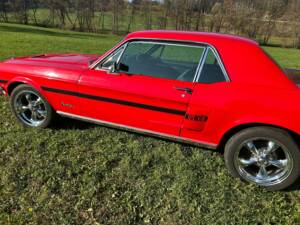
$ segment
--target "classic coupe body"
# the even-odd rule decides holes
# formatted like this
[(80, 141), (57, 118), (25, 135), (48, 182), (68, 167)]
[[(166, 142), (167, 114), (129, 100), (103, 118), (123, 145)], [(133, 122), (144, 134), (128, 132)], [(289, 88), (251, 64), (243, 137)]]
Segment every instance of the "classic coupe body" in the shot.
[(0, 63), (0, 86), (4, 94), (9, 96), (12, 110), (17, 119), (25, 126), (44, 128), (50, 125), (56, 114), (95, 123), (118, 127), (200, 145), (209, 148), (224, 151), (226, 164), (231, 174), (251, 182), (276, 190), (286, 188), (296, 181), (300, 173), (300, 153), (297, 140), (300, 133), (300, 107), (297, 103), (300, 98), (300, 92), (296, 83), (289, 79), (283, 70), (252, 40), (234, 36), (210, 33), (165, 31), (144, 31), (132, 33), (104, 55), (46, 54), (8, 60)]

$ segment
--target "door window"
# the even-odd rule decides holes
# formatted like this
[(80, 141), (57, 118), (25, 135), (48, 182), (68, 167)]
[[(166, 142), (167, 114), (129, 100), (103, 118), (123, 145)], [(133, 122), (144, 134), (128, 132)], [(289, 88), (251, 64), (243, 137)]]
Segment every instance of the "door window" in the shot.
[(137, 41), (135, 42), (130, 42), (127, 46), (122, 55), (120, 61), (120, 72), (125, 72), (129, 74), (135, 74), (155, 77), (176, 80), (187, 81), (191, 82), (193, 81), (201, 58), (204, 52), (204, 47), (200, 46), (184, 45), (164, 43), (160, 43), (146, 42)]

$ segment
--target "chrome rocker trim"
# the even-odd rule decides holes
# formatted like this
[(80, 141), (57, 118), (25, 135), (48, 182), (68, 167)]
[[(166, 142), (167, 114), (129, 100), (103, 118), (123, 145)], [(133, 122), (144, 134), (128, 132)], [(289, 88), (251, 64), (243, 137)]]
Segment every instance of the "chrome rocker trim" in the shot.
[(77, 115), (60, 111), (57, 111), (57, 115), (58, 114), (63, 117), (69, 117), (67, 118), (77, 119), (82, 121), (110, 127), (120, 129), (127, 131), (138, 133), (145, 134), (155, 137), (166, 139), (178, 142), (194, 145), (198, 147), (199, 147), (216, 150), (217, 148), (217, 144), (202, 142), (200, 142), (196, 140), (178, 137), (179, 136), (168, 135), (163, 133), (155, 132), (150, 130), (142, 129), (134, 127), (123, 125), (118, 124), (101, 120), (99, 120), (87, 117)]

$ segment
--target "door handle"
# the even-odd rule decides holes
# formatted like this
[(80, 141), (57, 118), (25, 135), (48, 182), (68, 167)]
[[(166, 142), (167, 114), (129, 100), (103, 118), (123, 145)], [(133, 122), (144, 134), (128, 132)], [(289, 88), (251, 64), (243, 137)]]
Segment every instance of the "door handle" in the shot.
[(175, 87), (176, 90), (180, 91), (190, 94), (194, 93), (193, 92), (193, 90), (191, 88), (179, 87)]

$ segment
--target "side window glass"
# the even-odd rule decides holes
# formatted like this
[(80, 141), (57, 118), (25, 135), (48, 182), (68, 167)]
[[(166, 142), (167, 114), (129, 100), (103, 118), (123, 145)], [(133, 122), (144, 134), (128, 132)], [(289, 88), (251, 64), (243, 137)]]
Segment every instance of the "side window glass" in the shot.
[(142, 75), (175, 80), (187, 81), (192, 82), (195, 76), (200, 59), (204, 51), (203, 47), (183, 45), (171, 44), (157, 43), (137, 42), (133, 42), (128, 45), (121, 58), (120, 63), (122, 64), (121, 68), (126, 68), (126, 72), (132, 74)]
[(210, 47), (208, 50), (208, 51), (203, 68), (201, 72), (200, 77), (198, 82), (201, 83), (205, 83), (207, 84), (221, 82), (227, 81), (226, 80), (225, 76), (217, 59), (214, 53)]
[(184, 63), (190, 63), (197, 64), (197, 66), (203, 53), (205, 49), (201, 48), (184, 46), (179, 46), (173, 45), (175, 46), (169, 45), (171, 46), (166, 46), (161, 56), (161, 59), (167, 61), (172, 61)]
[(150, 64), (151, 63), (150, 61), (155, 59), (157, 57), (150, 53), (153, 53), (152, 49), (155, 45), (150, 43), (134, 42), (128, 44), (120, 61), (122, 64), (127, 66), (128, 71), (124, 71), (122, 72), (127, 72), (131, 74), (142, 74), (141, 69), (143, 67), (143, 63), (145, 63), (148, 59)]
[(117, 62), (121, 55), (125, 47), (126, 46), (122, 46), (110, 55), (98, 66), (96, 67), (99, 68), (106, 69), (110, 69), (111, 66), (116, 62)]

